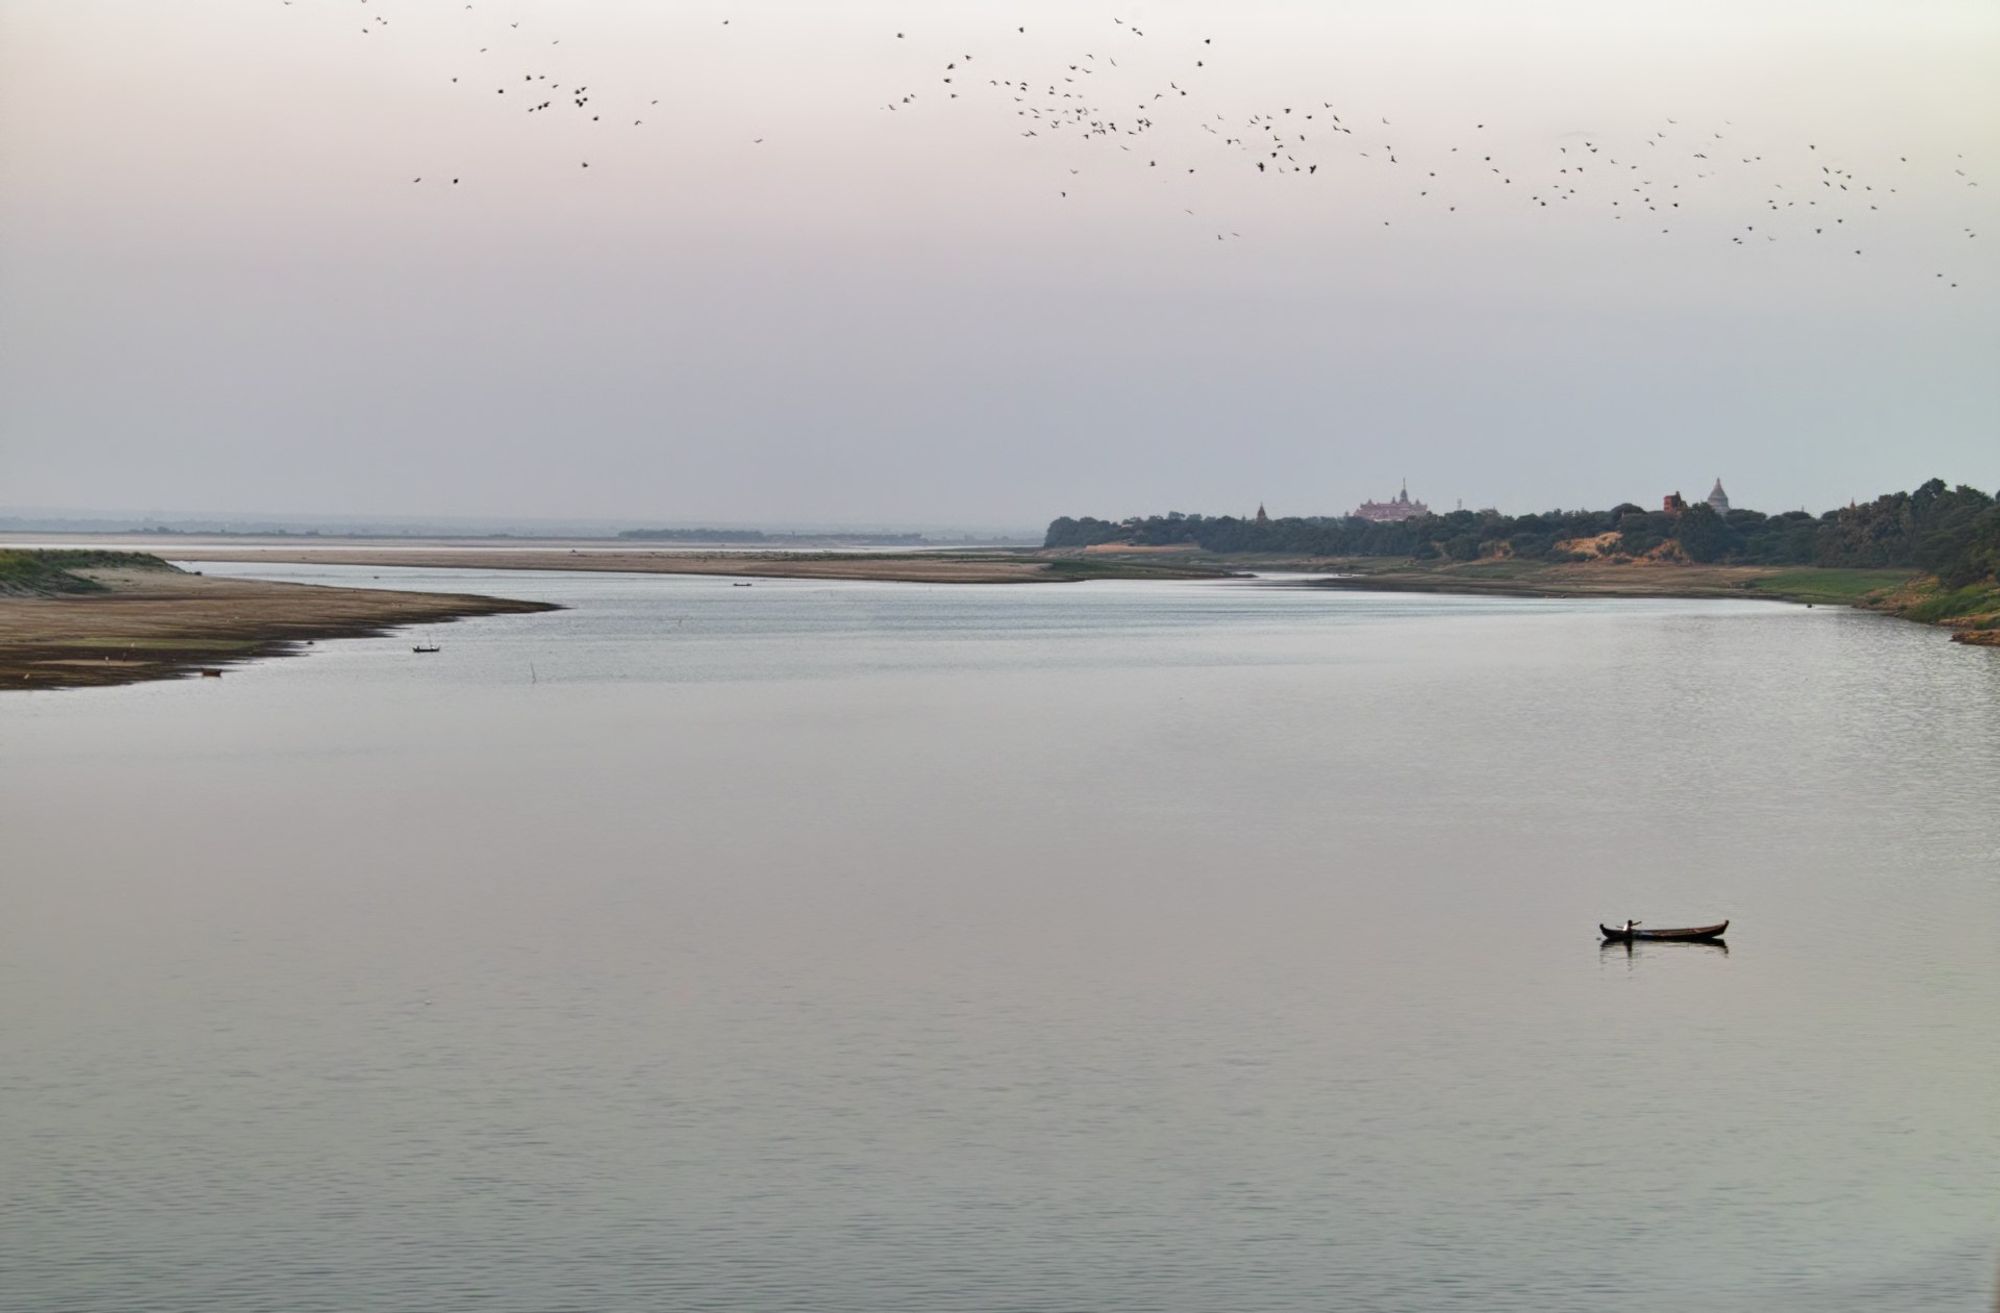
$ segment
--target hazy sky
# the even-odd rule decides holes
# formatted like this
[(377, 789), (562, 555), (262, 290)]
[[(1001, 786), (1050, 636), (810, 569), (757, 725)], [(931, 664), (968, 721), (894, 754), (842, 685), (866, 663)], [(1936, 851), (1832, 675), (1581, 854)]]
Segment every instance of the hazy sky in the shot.
[[(615, 518), (641, 522), (910, 522), (1030, 526), (1057, 514), (1189, 510), (1332, 514), (1408, 480), (1431, 503), (1530, 509), (1704, 493), (1719, 473), (1740, 505), (1819, 508), (1928, 477), (2000, 487), (2000, 4), (1775, 0), (1178, 3), (674, 0), (0, 0), (0, 507)], [(1286, 151), (1307, 174), (1235, 143), (1290, 106), (1355, 128)], [(1139, 137), (1055, 131), (986, 79), (1028, 80), (1027, 104), (1091, 104)]]

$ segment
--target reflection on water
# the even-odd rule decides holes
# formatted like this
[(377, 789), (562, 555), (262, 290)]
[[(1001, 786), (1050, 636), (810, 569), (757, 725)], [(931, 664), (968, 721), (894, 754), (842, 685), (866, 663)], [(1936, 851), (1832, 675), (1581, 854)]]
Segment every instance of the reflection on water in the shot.
[(1604, 958), (1618, 957), (1629, 961), (1652, 956), (1656, 952), (1671, 953), (1680, 950), (1716, 952), (1725, 957), (1729, 955), (1730, 950), (1725, 940), (1653, 941), (1601, 940), (1600, 956)]
[[(542, 1309), (1981, 1309), (1990, 1299), (2000, 1182), (2000, 808), (2000, 660), (1879, 617), (1751, 604), (1372, 597), (1217, 584), (978, 588), (372, 570), (383, 582), (548, 597), (576, 609), (441, 627), (439, 654), (412, 657), (406, 637), (337, 642), (210, 681), (0, 698), (0, 889), (9, 911), (0, 968), (0, 1264), (11, 1305), (39, 1310)], [(1735, 945), (1589, 943), (1591, 924), (1632, 915), (1668, 926), (1730, 917)], [(239, 567), (234, 572), (346, 582), (338, 567)]]

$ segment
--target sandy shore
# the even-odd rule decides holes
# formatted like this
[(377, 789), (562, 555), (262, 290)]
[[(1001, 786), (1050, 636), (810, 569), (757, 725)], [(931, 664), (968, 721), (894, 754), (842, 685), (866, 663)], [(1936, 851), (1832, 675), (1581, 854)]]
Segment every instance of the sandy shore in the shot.
[(295, 550), (189, 546), (164, 549), (175, 560), (499, 570), (574, 571), (963, 584), (1063, 582), (1112, 574), (1133, 577), (1214, 577), (1224, 572), (1213, 567), (1183, 567), (1155, 561), (1123, 567), (1110, 565), (1081, 569), (1079, 563), (1020, 553), (989, 552), (860, 553), (708, 552), (669, 550), (367, 547)]
[(294, 653), (318, 639), (375, 635), (401, 625), (436, 624), (470, 616), (560, 609), (548, 604), (472, 595), (399, 592), (222, 579), (157, 569), (80, 571), (108, 586), (109, 592), (60, 597), (0, 597), (0, 690), (110, 685), (177, 677), (253, 658)]

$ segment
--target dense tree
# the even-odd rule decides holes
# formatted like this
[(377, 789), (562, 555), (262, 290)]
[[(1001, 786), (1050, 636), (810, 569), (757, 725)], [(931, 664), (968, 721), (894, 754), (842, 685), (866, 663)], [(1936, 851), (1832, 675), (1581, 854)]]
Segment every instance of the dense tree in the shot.
[(1704, 563), (1717, 561), (1727, 553), (1731, 545), (1729, 530), (1724, 517), (1707, 504), (1698, 502), (1679, 515), (1671, 531), (1672, 538), (1679, 543), (1682, 553), (1692, 561)]
[(1052, 522), (1045, 538), (1045, 547), (1082, 547), (1117, 541), (1126, 541), (1131, 534), (1123, 526), (1089, 517), (1078, 519), (1063, 516)]
[(1722, 516), (1701, 502), (1675, 513), (1623, 503), (1608, 511), (1551, 511), (1511, 517), (1494, 512), (1455, 511), (1392, 524), (1350, 517), (1290, 517), (1266, 521), (1178, 512), (1117, 522), (1066, 516), (1051, 523), (1044, 545), (1069, 548), (1119, 542), (1145, 546), (1192, 545), (1212, 553), (1299, 556), (1403, 556), (1464, 561), (1490, 555), (1556, 560), (1575, 558), (1569, 544), (1615, 534), (1618, 551), (1633, 557), (1667, 549), (1694, 561), (1865, 567), (1902, 567), (1933, 573), (1952, 588), (1994, 577), (2000, 565), (2000, 502), (1980, 490), (1932, 479), (1913, 492), (1893, 494), (1814, 517), (1800, 510), (1772, 515), (1741, 509)]

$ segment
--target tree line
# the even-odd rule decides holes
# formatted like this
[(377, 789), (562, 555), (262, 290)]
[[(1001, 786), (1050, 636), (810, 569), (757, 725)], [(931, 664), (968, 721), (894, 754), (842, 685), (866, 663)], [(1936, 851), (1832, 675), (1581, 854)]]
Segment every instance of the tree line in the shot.
[(1498, 555), (1557, 562), (1611, 556), (1669, 555), (1700, 563), (1738, 563), (1860, 567), (1905, 567), (1932, 574), (1952, 588), (1994, 577), (2000, 569), (2000, 502), (1967, 484), (1952, 488), (1935, 477), (1912, 492), (1897, 492), (1819, 515), (1733, 510), (1725, 515), (1698, 501), (1681, 510), (1650, 510), (1628, 502), (1604, 511), (1552, 511), (1511, 517), (1496, 511), (1456, 511), (1382, 524), (1353, 517), (1289, 517), (1265, 520), (1175, 512), (1114, 522), (1088, 517), (1061, 517), (1049, 524), (1044, 546), (1063, 549), (1121, 542), (1148, 547), (1190, 544), (1210, 553), (1313, 556), (1389, 556), (1466, 561)]

